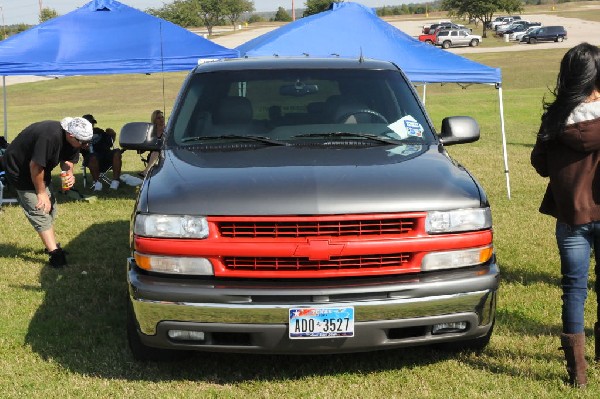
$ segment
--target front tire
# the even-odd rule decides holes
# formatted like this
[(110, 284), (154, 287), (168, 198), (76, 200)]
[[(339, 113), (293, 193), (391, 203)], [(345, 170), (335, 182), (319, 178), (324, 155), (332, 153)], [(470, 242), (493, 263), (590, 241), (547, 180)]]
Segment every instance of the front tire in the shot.
[(534, 38), (529, 38), (528, 43), (531, 44), (536, 44), (537, 42), (538, 41)]
[(564, 38), (562, 36), (558, 36), (556, 40), (556, 42), (563, 42)]
[(442, 44), (442, 48), (445, 49), (447, 49), (451, 47), (451, 42), (449, 41), (444, 41)]
[(478, 46), (479, 44), (479, 40), (475, 39), (472, 39), (469, 44), (469, 46), (474, 47)]

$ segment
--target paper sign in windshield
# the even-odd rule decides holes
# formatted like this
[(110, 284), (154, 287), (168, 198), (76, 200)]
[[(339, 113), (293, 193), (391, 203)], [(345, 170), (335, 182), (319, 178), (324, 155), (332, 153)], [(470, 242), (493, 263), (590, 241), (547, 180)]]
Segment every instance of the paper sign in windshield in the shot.
[(401, 139), (414, 138), (422, 138), (424, 130), (421, 124), (414, 119), (411, 115), (408, 115), (389, 125), (388, 124), (388, 128), (397, 134)]

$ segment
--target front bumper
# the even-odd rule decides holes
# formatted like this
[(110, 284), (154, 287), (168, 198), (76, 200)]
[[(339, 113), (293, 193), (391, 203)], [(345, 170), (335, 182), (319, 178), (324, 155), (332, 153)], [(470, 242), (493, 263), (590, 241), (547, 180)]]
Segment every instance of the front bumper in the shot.
[[(416, 275), (319, 281), (254, 281), (164, 278), (141, 273), (130, 258), (128, 270), (129, 294), (142, 343), (150, 347), (225, 352), (270, 353), (342, 353), (412, 346), (479, 338), (489, 333), (495, 317), (496, 300), (499, 283), (499, 271), (495, 262), (474, 268)], [(327, 307), (353, 306), (355, 310), (355, 334), (353, 338), (290, 339), (288, 335), (288, 311), (291, 307)], [(201, 341), (176, 341), (169, 338), (168, 330), (202, 331), (206, 338)], [(431, 332), (434, 324), (467, 321), (467, 328), (462, 331), (436, 335)]]

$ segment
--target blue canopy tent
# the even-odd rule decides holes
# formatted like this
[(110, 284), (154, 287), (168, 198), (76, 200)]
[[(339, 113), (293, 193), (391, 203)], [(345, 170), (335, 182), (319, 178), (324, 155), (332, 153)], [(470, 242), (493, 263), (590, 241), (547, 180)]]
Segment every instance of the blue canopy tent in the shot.
[(510, 185), (505, 130), (500, 69), (487, 66), (419, 41), (379, 18), (372, 9), (356, 3), (345, 2), (332, 4), (329, 10), (287, 24), (236, 47), (241, 56), (253, 57), (262, 56), (304, 56), (347, 57), (359, 59), (361, 57), (385, 60), (393, 62), (400, 67), (413, 83), (419, 83), (425, 85), (429, 83), (490, 84), (498, 89), (504, 161), (508, 197), (510, 198)]
[[(56, 76), (171, 72), (191, 69), (202, 59), (232, 58), (238, 56), (238, 51), (226, 48), (193, 33), (175, 24), (150, 15), (114, 0), (93, 0), (68, 14), (52, 19), (0, 42), (0, 76), (23, 75)], [(7, 134), (6, 97), (4, 103), (4, 113), (5, 137)]]

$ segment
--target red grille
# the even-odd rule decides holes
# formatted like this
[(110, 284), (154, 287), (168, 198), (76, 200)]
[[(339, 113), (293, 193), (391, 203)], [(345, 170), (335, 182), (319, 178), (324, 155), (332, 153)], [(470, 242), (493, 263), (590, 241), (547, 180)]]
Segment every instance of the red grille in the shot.
[(223, 259), (225, 267), (230, 270), (243, 271), (300, 271), (341, 270), (375, 269), (390, 268), (397, 268), (409, 263), (411, 258), (410, 254), (399, 253), (401, 254), (369, 255), (363, 255), (339, 257), (333, 257), (329, 260), (311, 260), (307, 258), (276, 258), (228, 257)]
[(253, 222), (249, 221), (220, 221), (218, 224), (221, 236), (230, 238), (245, 237), (268, 238), (290, 238), (324, 236), (365, 236), (406, 234), (415, 229), (417, 218), (394, 218), (392, 219), (354, 220), (332, 220), (266, 221)]

